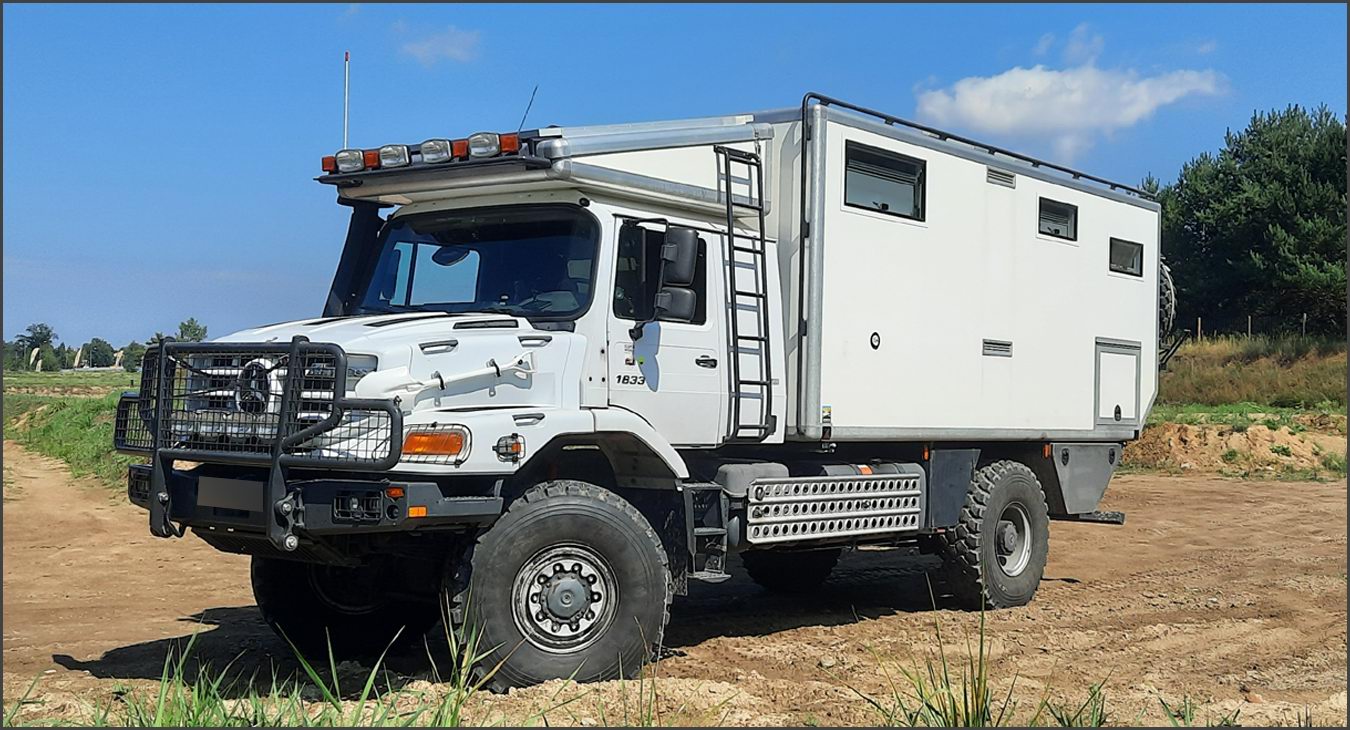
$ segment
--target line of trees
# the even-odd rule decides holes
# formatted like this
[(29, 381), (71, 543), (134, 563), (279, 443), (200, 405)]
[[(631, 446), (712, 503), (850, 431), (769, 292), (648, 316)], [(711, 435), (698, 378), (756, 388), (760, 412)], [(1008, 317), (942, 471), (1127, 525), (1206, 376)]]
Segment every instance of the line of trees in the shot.
[[(3, 366), (5, 370), (31, 370), (54, 371), (76, 367), (77, 355), (80, 367), (113, 367), (117, 362), (117, 350), (106, 340), (96, 337), (76, 348), (59, 342), (58, 334), (47, 323), (33, 323), (12, 341), (3, 343)], [(138, 369), (147, 345), (134, 340), (121, 348), (121, 366), (129, 372)], [(207, 335), (207, 327), (192, 317), (179, 324), (176, 339), (180, 341), (203, 341)], [(148, 343), (156, 343), (166, 338), (162, 332), (155, 332)]]
[(1226, 133), (1224, 146), (1216, 153), (1203, 153), (1184, 165), (1175, 183), (1160, 187), (1155, 179), (1144, 180), (1145, 188), (1155, 192), (1162, 206), (1163, 252), (1173, 272), (1178, 294), (1179, 326), (1194, 328), (1197, 316), (1203, 318), (1205, 332), (1244, 332), (1250, 316), (1267, 332), (1299, 333), (1305, 325), (1308, 334), (1344, 336), (1346, 332), (1347, 190), (1347, 122), (1324, 106), (1311, 111), (1295, 105), (1280, 111), (1254, 114), (1245, 131)]

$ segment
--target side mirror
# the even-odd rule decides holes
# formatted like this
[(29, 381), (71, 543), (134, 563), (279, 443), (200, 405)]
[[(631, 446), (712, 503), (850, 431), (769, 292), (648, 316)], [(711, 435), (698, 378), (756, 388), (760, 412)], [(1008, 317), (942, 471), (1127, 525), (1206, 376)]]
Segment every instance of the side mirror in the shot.
[(697, 303), (697, 295), (692, 289), (680, 287), (662, 287), (656, 294), (654, 302), (654, 317), (656, 321), (690, 322), (695, 318)]
[(672, 225), (667, 231), (661, 253), (662, 262), (660, 286), (693, 287), (697, 266), (699, 237), (698, 232), (692, 229)]

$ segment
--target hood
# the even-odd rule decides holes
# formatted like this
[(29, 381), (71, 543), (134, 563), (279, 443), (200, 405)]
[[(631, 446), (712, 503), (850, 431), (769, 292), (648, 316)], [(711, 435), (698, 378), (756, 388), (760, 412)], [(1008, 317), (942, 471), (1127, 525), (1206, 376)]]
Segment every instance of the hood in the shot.
[[(349, 356), (348, 392), (363, 398), (399, 398), (404, 412), (430, 408), (447, 410), (520, 406), (574, 406), (579, 403), (581, 360), (585, 351), (585, 337), (571, 332), (537, 330), (524, 318), (498, 314), (452, 314), (433, 312), (403, 313), (306, 319), (243, 330), (214, 340), (239, 343), (288, 342), (299, 334), (313, 342), (339, 344)], [(373, 372), (365, 373), (370, 355), (378, 360)]]

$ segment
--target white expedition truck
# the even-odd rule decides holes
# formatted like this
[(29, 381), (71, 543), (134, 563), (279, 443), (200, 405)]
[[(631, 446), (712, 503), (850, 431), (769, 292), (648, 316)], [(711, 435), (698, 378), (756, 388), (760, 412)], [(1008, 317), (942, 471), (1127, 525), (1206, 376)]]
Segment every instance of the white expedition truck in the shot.
[(864, 543), (915, 547), (944, 556), (950, 593), (967, 606), (1009, 607), (1030, 601), (1043, 574), (1051, 519), (1119, 522), (1124, 516), (1096, 511), (1126, 441), (1137, 437), (1156, 394), (1170, 289), (1159, 258), (1159, 206), (1137, 189), (810, 93), (796, 109), (679, 121), (537, 130), (341, 151), (323, 159), (321, 178), (350, 210), (350, 227), (322, 316), (245, 330), (207, 343), (165, 342), (145, 354), (140, 391), (124, 394), (117, 413), (116, 447), (150, 459), (129, 469), (129, 498), (147, 510), (155, 536), (194, 534), (219, 550), (252, 555), (253, 588), (264, 618), (305, 652), (363, 655), (421, 635), (440, 619), (476, 630), (497, 689), (561, 677), (592, 680), (633, 674), (661, 641), (670, 602), (691, 580), (723, 581), (732, 552), (766, 589), (810, 591), (825, 581), (842, 550)]

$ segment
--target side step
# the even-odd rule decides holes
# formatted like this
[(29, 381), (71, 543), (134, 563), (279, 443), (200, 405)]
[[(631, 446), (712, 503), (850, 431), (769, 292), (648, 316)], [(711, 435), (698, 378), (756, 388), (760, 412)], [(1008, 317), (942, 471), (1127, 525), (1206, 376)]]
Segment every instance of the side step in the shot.
[(682, 487), (684, 499), (686, 534), (690, 564), (688, 577), (706, 582), (719, 583), (726, 580), (731, 576), (725, 571), (728, 548), (728, 502), (723, 486), (716, 483), (685, 483)]
[(894, 533), (900, 534), (916, 532), (922, 529), (926, 507), (926, 475), (917, 464), (893, 464), (894, 473), (864, 475), (773, 478), (755, 479), (748, 488), (747, 541), (754, 544), (784, 543)]
[(1059, 521), (1080, 522), (1119, 525), (1125, 524), (1125, 513), (1117, 511), (1104, 512), (1100, 511), (1095, 511), (1088, 513), (1065, 515), (1051, 515), (1051, 519)]

